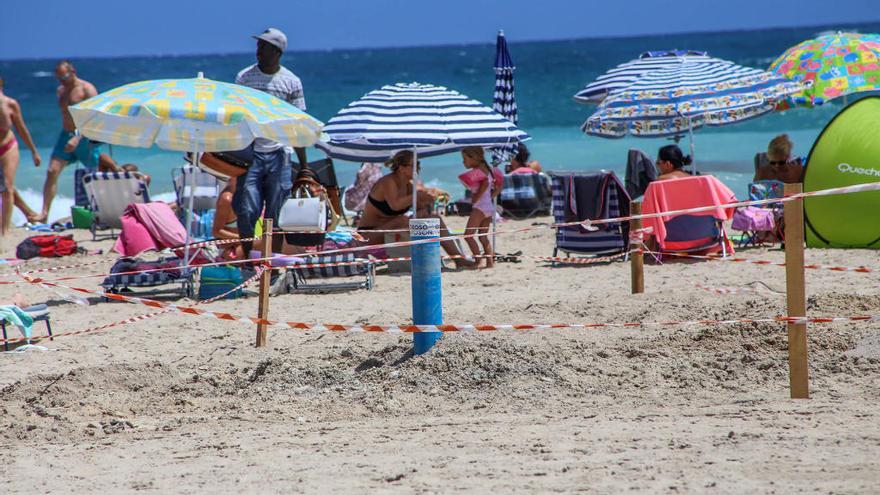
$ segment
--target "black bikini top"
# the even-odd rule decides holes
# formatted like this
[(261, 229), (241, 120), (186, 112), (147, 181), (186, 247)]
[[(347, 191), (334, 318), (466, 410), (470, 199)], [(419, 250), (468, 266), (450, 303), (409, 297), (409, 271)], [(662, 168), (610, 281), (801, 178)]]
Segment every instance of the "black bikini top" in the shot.
[(393, 210), (387, 201), (379, 201), (368, 195), (368, 199), (370, 203), (384, 215), (391, 217), (398, 216), (402, 215), (407, 212), (411, 208), (409, 206), (402, 210)]

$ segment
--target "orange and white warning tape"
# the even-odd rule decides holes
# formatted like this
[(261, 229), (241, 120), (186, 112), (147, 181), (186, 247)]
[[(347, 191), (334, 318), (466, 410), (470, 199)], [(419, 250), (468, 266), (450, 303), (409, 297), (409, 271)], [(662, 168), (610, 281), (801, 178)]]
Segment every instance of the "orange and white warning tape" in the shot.
[(511, 324), (415, 325), (388, 325), (317, 323), (266, 320), (256, 317), (245, 317), (223, 312), (205, 310), (191, 306), (185, 306), (148, 299), (109, 293), (88, 289), (63, 286), (58, 284), (50, 284), (73, 291), (99, 295), (110, 299), (157, 308), (167, 309), (194, 316), (252, 324), (260, 324), (297, 330), (321, 330), (337, 332), (374, 332), (403, 333), (428, 332), (476, 332), (510, 330), (575, 329), (616, 328), (683, 326), (707, 326), (764, 323), (785, 323), (792, 324), (854, 322), (873, 322), (880, 321), (880, 315), (864, 315), (833, 317), (798, 317), (780, 316), (761, 318), (742, 318), (721, 320), (715, 319), (644, 322), (564, 324)]
[[(24, 337), (7, 339), (0, 339), (0, 343), (14, 343), (45, 338), (51, 338), (51, 339), (95, 333), (111, 329), (115, 327), (146, 320), (168, 313), (174, 312), (174, 308), (166, 308), (159, 311), (135, 316), (118, 321), (98, 326), (76, 331), (64, 332), (56, 332), (52, 336), (38, 337), (33, 336), (29, 339)], [(262, 266), (259, 266), (252, 277), (235, 287), (215, 297), (201, 301), (196, 302), (196, 305), (203, 305), (211, 303), (221, 299), (238, 290), (242, 289), (258, 280), (266, 268)]]
[(753, 287), (719, 287), (707, 286), (700, 284), (695, 284), (695, 287), (713, 293), (721, 295), (736, 294), (743, 294), (747, 293), (752, 294), (765, 294), (784, 295), (786, 294), (766, 289), (761, 289)]
[[(738, 263), (784, 267), (786, 263), (766, 260), (754, 260), (743, 258), (722, 257), (716, 256), (697, 255), (682, 253), (662, 253), (663, 256), (669, 256), (682, 258), (701, 259), (705, 260)], [(804, 269), (823, 270), (842, 272), (873, 273), (877, 271), (876, 269), (863, 266), (853, 267), (829, 265), (817, 264), (805, 264)], [(643, 249), (643, 253), (657, 255), (662, 254), (652, 251)]]

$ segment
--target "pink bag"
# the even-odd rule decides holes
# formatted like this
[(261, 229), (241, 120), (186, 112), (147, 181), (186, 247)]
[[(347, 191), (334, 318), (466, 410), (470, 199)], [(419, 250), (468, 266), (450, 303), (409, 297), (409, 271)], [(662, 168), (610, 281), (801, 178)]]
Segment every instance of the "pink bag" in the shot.
[(775, 222), (773, 210), (760, 208), (752, 206), (737, 208), (733, 216), (732, 223), (732, 229), (743, 231), (775, 231)]

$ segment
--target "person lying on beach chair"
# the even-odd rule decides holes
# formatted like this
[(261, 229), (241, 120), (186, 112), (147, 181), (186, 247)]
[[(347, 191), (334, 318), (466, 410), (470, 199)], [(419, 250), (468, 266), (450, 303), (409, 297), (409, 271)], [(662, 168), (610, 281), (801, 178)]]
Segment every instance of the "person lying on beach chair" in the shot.
[[(367, 202), (358, 229), (371, 245), (379, 245), (385, 242), (384, 232), (369, 232), (373, 230), (409, 230), (409, 219), (406, 214), (412, 207), (413, 167), (419, 167), (419, 163), (413, 163), (413, 151), (400, 151), (385, 164), (392, 171), (376, 182), (367, 197)], [(436, 198), (426, 190), (417, 190), (418, 218), (434, 217), (428, 214), (428, 210), (434, 203)], [(440, 243), (449, 256), (460, 256), (461, 252), (454, 241), (450, 240)], [(459, 267), (472, 267), (474, 263), (455, 257), (455, 264)], [(441, 236), (449, 236), (449, 232), (442, 218), (440, 218)]]

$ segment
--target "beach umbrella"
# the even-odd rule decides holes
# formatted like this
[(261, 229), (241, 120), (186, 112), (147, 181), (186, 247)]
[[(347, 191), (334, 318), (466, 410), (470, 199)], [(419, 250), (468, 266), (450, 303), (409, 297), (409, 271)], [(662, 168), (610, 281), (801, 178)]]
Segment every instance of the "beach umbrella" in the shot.
[(790, 99), (795, 105), (808, 106), (820, 105), (835, 98), (859, 92), (880, 91), (880, 35), (838, 32), (807, 40), (789, 49), (772, 63), (768, 70), (786, 78), (798, 81), (811, 82), (810, 86), (792, 95)]
[(621, 64), (601, 75), (594, 81), (590, 83), (573, 97), (575, 101), (584, 104), (599, 104), (609, 95), (621, 90), (638, 80), (648, 73), (676, 66), (684, 60), (701, 62), (715, 60), (707, 55), (706, 52), (690, 50), (670, 50), (666, 51), (650, 51), (642, 53), (637, 59)]
[(803, 88), (803, 84), (791, 81), (769, 72), (737, 65), (731, 62), (715, 59), (700, 62), (682, 59), (676, 65), (648, 73), (640, 79), (605, 99), (583, 125), (582, 129), (586, 134), (609, 138), (619, 138), (629, 134), (640, 137), (680, 136), (686, 132), (691, 135), (691, 153), (693, 157), (693, 130), (704, 125), (717, 126), (731, 124), (754, 118), (773, 111), (779, 101)]
[[(503, 30), (499, 30), (496, 41), (496, 54), (494, 67), (495, 75), (495, 86), (493, 100), (493, 109), (514, 124), (518, 124), (518, 115), (514, 85), (514, 74), (515, 66), (510, 55)], [(497, 164), (509, 158), (516, 150), (516, 145), (493, 148), (493, 163)]]
[[(195, 153), (193, 164), (199, 163), (201, 152), (239, 150), (250, 145), (255, 138), (266, 138), (294, 147), (311, 146), (320, 137), (322, 123), (292, 105), (261, 91), (238, 85), (206, 79), (200, 74), (198, 78), (155, 80), (131, 83), (100, 94), (71, 107), (70, 111), (78, 130), (90, 140), (134, 147), (150, 147), (154, 145), (167, 150), (186, 151)], [(184, 264), (188, 264), (188, 249), (192, 219), (192, 194), (187, 216), (187, 245), (185, 249)]]
[[(329, 139), (315, 144), (334, 159), (358, 162), (383, 162), (399, 151), (412, 150), (418, 156), (430, 157), (456, 151), (467, 146), (491, 147), (514, 144), (529, 138), (528, 134), (490, 108), (477, 101), (445, 87), (414, 82), (388, 85), (372, 91), (350, 104), (327, 122), (324, 131)], [(416, 209), (415, 187), (413, 191), (414, 214)]]

